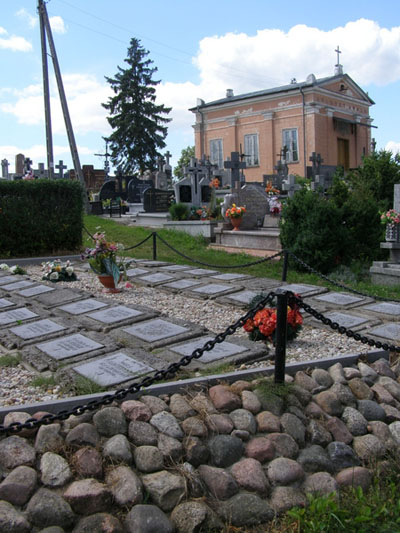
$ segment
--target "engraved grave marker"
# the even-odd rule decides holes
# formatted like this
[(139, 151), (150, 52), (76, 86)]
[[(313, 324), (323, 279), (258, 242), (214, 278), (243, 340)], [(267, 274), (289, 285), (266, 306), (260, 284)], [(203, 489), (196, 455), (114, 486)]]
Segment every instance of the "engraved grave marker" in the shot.
[(66, 328), (48, 319), (44, 319), (39, 321), (11, 328), (10, 327), (10, 331), (16, 335), (24, 340), (29, 340), (34, 338), (64, 330)]
[(80, 334), (75, 334), (36, 345), (37, 348), (54, 359), (59, 360), (90, 352), (105, 346), (91, 339)]

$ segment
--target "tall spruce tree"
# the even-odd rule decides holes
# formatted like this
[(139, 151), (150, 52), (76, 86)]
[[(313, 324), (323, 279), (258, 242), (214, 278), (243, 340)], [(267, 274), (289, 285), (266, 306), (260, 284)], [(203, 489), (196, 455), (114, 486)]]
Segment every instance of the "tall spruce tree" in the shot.
[(111, 161), (123, 174), (142, 173), (148, 169), (152, 170), (156, 168), (156, 161), (160, 154), (159, 150), (166, 146), (164, 140), (167, 134), (166, 124), (172, 119), (166, 117), (171, 110), (163, 105), (156, 105), (156, 87), (161, 81), (151, 78), (158, 68), (152, 66), (153, 61), (145, 58), (150, 54), (140, 44), (138, 39), (132, 37), (128, 51), (128, 55), (125, 61), (130, 67), (125, 69), (118, 66), (118, 71), (114, 78), (106, 77), (106, 81), (111, 85), (115, 96), (109, 98), (108, 102), (101, 105), (108, 110), (111, 115), (106, 118), (114, 132), (107, 138), (111, 154)]

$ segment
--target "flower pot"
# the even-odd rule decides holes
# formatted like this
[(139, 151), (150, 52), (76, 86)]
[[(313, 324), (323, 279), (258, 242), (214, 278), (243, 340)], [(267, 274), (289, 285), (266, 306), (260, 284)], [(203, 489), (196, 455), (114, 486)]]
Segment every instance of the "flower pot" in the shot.
[(239, 231), (239, 227), (242, 221), (242, 217), (238, 218), (230, 218), (230, 221), (233, 227), (233, 231)]
[(396, 243), (400, 242), (400, 229), (399, 231), (400, 224), (388, 224), (386, 227), (386, 231), (385, 240), (388, 242), (396, 242)]
[[(118, 289), (115, 285), (113, 276), (105, 274), (101, 274), (103, 275), (98, 275), (98, 278), (100, 282), (104, 287), (103, 291), (101, 292), (108, 293), (117, 293), (121, 292), (121, 289)], [(121, 281), (122, 276), (121, 274), (120, 279)]]

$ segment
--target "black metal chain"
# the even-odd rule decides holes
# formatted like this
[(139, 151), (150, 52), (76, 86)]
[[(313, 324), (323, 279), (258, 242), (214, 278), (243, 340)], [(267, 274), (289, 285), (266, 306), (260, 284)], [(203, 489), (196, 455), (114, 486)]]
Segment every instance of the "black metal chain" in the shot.
[(348, 291), (361, 296), (368, 297), (381, 301), (385, 301), (396, 302), (400, 303), (400, 300), (387, 298), (373, 295), (373, 296), (370, 295), (349, 287), (330, 278), (312, 267), (299, 258), (292, 252), (289, 250), (285, 250), (295, 261), (312, 273), (327, 281), (331, 284), (340, 288), (342, 288)]
[(78, 416), (87, 411), (92, 411), (97, 409), (102, 406), (108, 405), (116, 401), (121, 401), (128, 395), (137, 393), (143, 388), (148, 387), (161, 380), (173, 377), (181, 367), (187, 366), (194, 359), (200, 359), (205, 351), (211, 351), (217, 343), (221, 343), (230, 335), (234, 334), (238, 328), (242, 327), (248, 319), (252, 318), (259, 310), (264, 308), (267, 304), (272, 302), (276, 294), (271, 291), (268, 295), (233, 324), (227, 327), (225, 331), (219, 334), (213, 339), (207, 342), (200, 348), (193, 351), (191, 355), (183, 356), (177, 363), (172, 363), (164, 369), (155, 371), (152, 375), (148, 375), (138, 382), (133, 383), (127, 388), (123, 389), (119, 389), (112, 394), (107, 394), (96, 400), (92, 400), (84, 405), (76, 406), (69, 410), (63, 410), (55, 414), (46, 414), (40, 419), (30, 418), (23, 423), (15, 422), (7, 426), (0, 425), (0, 434), (17, 433), (25, 429), (34, 429), (43, 425), (47, 425), (59, 420), (65, 420), (72, 415)]
[(317, 320), (328, 326), (335, 331), (348, 337), (367, 345), (388, 351), (400, 353), (400, 346), (393, 345), (383, 342), (375, 340), (369, 337), (364, 336), (349, 329), (332, 320), (325, 316), (320, 312), (304, 302), (301, 298), (296, 297), (294, 294), (289, 292), (290, 297), (294, 299), (298, 305)]
[(273, 259), (282, 255), (283, 254), (282, 250), (273, 255), (256, 261), (239, 265), (216, 265), (203, 262), (194, 259), (184, 254), (175, 248), (166, 241), (159, 234), (155, 233), (158, 239), (169, 248), (177, 254), (194, 263), (201, 264), (201, 265), (216, 268), (227, 268), (231, 269), (236, 268), (241, 268), (253, 266), (261, 263), (269, 261)]

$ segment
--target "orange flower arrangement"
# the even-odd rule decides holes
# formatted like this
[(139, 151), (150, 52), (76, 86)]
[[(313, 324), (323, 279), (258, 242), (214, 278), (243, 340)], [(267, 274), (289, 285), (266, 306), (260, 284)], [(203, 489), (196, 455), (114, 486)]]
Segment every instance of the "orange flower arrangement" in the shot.
[(231, 218), (241, 218), (246, 211), (246, 209), (244, 206), (238, 207), (237, 208), (236, 204), (232, 204), (232, 207), (227, 209), (225, 215), (226, 217)]
[(280, 193), (279, 189), (278, 189), (274, 187), (273, 188), (272, 181), (268, 181), (266, 185), (265, 192), (269, 195), (275, 195)]
[[(243, 328), (248, 334), (250, 340), (256, 341), (260, 340), (266, 342), (275, 342), (275, 338), (277, 318), (276, 308), (264, 308), (257, 312), (254, 317), (247, 320), (243, 327)], [(292, 340), (296, 337), (302, 326), (303, 320), (302, 316), (299, 310), (299, 306), (294, 299), (289, 304), (287, 312), (287, 339)], [(299, 295), (294, 295), (298, 298), (299, 298)], [(257, 295), (255, 298), (259, 298)]]
[(210, 182), (209, 185), (210, 188), (219, 188), (220, 185), (220, 181), (218, 177), (214, 177)]

